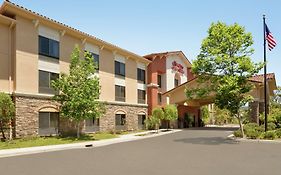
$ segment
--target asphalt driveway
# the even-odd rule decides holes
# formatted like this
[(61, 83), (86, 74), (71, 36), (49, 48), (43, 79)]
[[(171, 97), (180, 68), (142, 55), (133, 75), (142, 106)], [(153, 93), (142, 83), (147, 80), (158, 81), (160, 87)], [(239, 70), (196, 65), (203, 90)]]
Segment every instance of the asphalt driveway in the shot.
[(274, 175), (281, 175), (281, 143), (238, 142), (225, 138), (230, 133), (229, 129), (206, 128), (204, 129), (197, 129), (187, 130), (163, 136), (106, 146), (102, 147), (60, 151), (5, 158), (0, 158), (0, 162), (1, 174), (10, 175), (85, 175), (89, 174), (98, 175), (180, 175), (186, 174), (195, 175), (199, 174), (216, 175), (263, 175), (267, 174)]

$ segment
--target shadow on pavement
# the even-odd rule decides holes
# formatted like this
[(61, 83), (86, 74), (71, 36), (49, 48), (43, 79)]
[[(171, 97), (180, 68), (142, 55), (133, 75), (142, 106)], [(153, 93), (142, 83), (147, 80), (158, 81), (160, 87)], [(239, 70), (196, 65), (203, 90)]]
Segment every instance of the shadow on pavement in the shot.
[(180, 142), (190, 144), (194, 144), (209, 145), (213, 145), (230, 144), (238, 144), (239, 142), (228, 138), (220, 137), (199, 137), (195, 138), (186, 138), (174, 140), (176, 142)]

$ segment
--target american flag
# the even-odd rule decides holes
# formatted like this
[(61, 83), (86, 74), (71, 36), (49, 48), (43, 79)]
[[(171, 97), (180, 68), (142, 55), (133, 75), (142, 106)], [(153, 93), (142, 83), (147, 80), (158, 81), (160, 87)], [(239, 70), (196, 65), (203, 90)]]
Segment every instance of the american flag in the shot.
[(265, 23), (266, 31), (266, 39), (268, 43), (268, 47), (270, 51), (277, 45), (276, 41), (273, 36), (266, 24)]

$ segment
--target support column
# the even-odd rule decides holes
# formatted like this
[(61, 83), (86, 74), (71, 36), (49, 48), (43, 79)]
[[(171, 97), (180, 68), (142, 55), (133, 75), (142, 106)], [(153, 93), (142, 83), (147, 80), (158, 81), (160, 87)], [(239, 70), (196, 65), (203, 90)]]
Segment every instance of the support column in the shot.
[(250, 122), (256, 123), (259, 124), (259, 111), (260, 113), (259, 103), (258, 101), (254, 101), (250, 103), (249, 106), (251, 110), (250, 113)]

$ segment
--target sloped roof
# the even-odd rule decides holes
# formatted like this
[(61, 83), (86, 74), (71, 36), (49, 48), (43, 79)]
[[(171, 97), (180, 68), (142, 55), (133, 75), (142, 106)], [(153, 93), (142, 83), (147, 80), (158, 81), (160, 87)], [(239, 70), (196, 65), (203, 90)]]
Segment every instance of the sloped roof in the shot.
[(190, 67), (192, 65), (188, 58), (186, 56), (182, 51), (166, 51), (168, 52), (153, 53), (143, 56), (143, 57), (149, 59), (147, 60), (153, 61), (154, 58), (158, 56), (161, 57), (165, 56), (166, 57), (170, 55), (178, 54), (183, 56), (188, 65), (189, 63)]
[[(264, 75), (262, 74), (258, 74), (260, 75), (256, 75), (250, 78), (251, 81), (262, 82), (264, 81)], [(275, 79), (275, 74), (273, 73), (268, 73), (266, 76), (267, 80), (274, 79)]]
[(90, 38), (104, 45), (114, 49), (120, 50), (125, 53), (136, 57), (144, 61), (149, 62), (151, 62), (150, 61), (143, 57), (139, 55), (129, 51), (125, 49), (123, 49), (116, 45), (109, 43), (94, 36), (87, 33), (81, 31), (65, 24), (58, 21), (50, 18), (46, 16), (40, 14), (24, 7), (14, 3), (9, 0), (4, 0), (4, 1), (0, 8), (0, 14), (3, 14), (5, 11), (7, 6), (15, 7), (17, 9), (24, 11), (25, 13), (34, 15), (44, 19), (47, 21), (68, 29), (72, 31), (73, 32), (75, 32)]

